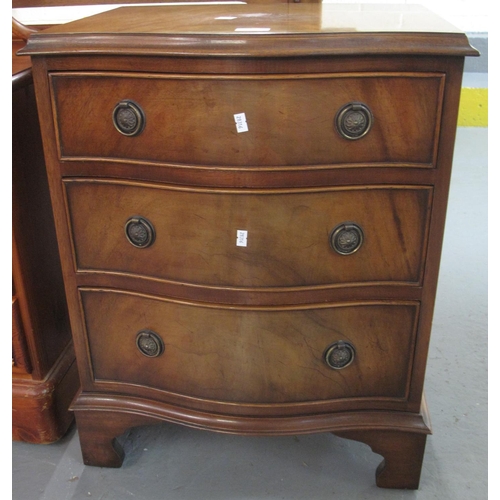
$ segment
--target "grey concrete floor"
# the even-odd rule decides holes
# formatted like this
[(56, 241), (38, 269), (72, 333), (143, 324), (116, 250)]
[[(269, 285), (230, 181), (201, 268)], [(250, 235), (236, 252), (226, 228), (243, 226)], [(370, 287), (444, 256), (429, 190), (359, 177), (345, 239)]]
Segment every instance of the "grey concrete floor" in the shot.
[(222, 435), (168, 424), (134, 429), (124, 439), (126, 458), (121, 469), (93, 468), (82, 464), (77, 432), (74, 426), (61, 441), (48, 446), (13, 442), (12, 469), (13, 500), (242, 500), (403, 499), (478, 500), (488, 498), (487, 477), (487, 190), (487, 128), (459, 128), (458, 132), (440, 277), (426, 380), (426, 391), (434, 434), (428, 438), (419, 491), (381, 490), (374, 485), (374, 472), (381, 458), (363, 444), (338, 438), (330, 434), (289, 437), (249, 437)]

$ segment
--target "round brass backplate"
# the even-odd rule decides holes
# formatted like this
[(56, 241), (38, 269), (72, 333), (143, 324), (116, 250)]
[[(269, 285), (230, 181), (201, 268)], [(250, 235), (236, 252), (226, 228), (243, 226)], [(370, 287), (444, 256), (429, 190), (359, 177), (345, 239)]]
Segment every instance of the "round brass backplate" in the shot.
[(137, 333), (136, 340), (136, 344), (139, 350), (144, 356), (151, 357), (158, 357), (163, 353), (164, 349), (164, 344), (162, 340), (158, 334), (150, 330), (143, 330)]
[(133, 216), (128, 219), (124, 228), (127, 239), (132, 245), (138, 248), (146, 248), (152, 245), (155, 239), (155, 232), (154, 227), (148, 219), (140, 216)]
[(116, 105), (113, 111), (112, 118), (115, 128), (122, 134), (130, 137), (139, 135), (143, 131), (145, 124), (145, 116), (141, 107), (136, 103), (130, 100), (123, 100)]
[(340, 135), (345, 138), (351, 140), (356, 140), (365, 136), (371, 128), (373, 123), (373, 115), (370, 109), (365, 104), (357, 102), (351, 102), (342, 107), (338, 112), (335, 119), (337, 129)]
[(346, 341), (340, 341), (336, 342), (327, 348), (324, 357), (327, 364), (330, 368), (338, 370), (345, 368), (351, 364), (354, 360), (355, 355), (355, 351), (354, 346), (350, 343)]
[(362, 229), (358, 224), (351, 222), (343, 222), (335, 227), (331, 233), (330, 238), (330, 243), (332, 248), (341, 255), (350, 255), (359, 250), (364, 240), (364, 234)]

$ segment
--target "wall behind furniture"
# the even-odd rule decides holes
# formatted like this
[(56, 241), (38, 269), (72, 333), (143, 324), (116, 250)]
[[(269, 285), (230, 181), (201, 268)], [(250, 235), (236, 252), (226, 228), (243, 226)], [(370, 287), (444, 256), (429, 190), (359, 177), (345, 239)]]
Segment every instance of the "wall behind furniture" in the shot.
[(323, 3), (352, 4), (413, 4), (419, 4), (438, 14), (463, 31), (470, 33), (488, 33), (488, 21), (492, 12), (492, 3), (488, 0), (361, 0), (357, 1), (353, 0), (323, 0)]

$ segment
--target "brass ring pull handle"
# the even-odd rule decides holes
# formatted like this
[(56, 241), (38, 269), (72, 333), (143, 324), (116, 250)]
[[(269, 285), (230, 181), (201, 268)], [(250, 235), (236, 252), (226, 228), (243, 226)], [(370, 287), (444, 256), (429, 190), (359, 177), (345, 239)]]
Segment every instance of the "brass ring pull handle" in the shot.
[(362, 229), (358, 224), (351, 222), (343, 222), (334, 228), (330, 236), (330, 244), (335, 251), (341, 255), (350, 255), (356, 252), (362, 246), (364, 239), (364, 234)]
[(373, 115), (370, 109), (365, 104), (356, 102), (351, 102), (342, 107), (338, 112), (335, 119), (337, 129), (340, 135), (345, 138), (351, 140), (356, 140), (365, 136), (371, 128), (373, 123)]
[(325, 352), (324, 358), (326, 363), (330, 368), (338, 370), (345, 368), (351, 364), (354, 360), (355, 356), (355, 350), (353, 345), (349, 342), (340, 340), (329, 346)]
[(139, 105), (131, 100), (123, 100), (116, 105), (113, 111), (112, 117), (115, 128), (122, 134), (130, 137), (139, 135), (143, 131), (145, 124), (145, 116), (143, 111)]
[(154, 227), (150, 221), (143, 217), (139, 216), (133, 216), (128, 219), (124, 228), (127, 239), (134, 247), (141, 248), (146, 248), (152, 245), (155, 240), (155, 232)]
[(164, 344), (160, 336), (156, 333), (150, 330), (142, 330), (137, 333), (136, 339), (136, 345), (139, 350), (143, 355), (151, 358), (160, 356), (164, 350)]

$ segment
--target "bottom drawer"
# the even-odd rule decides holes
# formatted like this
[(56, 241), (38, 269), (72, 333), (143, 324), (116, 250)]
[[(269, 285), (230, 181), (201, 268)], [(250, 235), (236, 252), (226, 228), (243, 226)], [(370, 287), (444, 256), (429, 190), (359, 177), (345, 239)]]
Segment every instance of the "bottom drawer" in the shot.
[(418, 302), (378, 302), (314, 305), (297, 308), (286, 307), (248, 308), (180, 302), (121, 291), (84, 289), (80, 293), (85, 314), (91, 364), (95, 381), (131, 384), (157, 389), (178, 395), (231, 403), (268, 404), (322, 401), (343, 398), (407, 398), (409, 388), (418, 313)]

